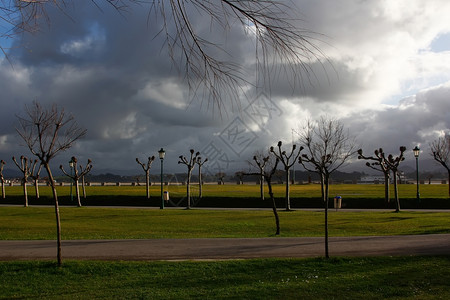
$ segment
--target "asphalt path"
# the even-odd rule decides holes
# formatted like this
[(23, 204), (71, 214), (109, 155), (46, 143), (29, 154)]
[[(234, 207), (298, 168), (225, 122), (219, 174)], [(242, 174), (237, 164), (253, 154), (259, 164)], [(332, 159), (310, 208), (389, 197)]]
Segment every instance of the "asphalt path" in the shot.
[[(324, 237), (273, 237), (271, 238), (224, 238), (180, 239), (108, 240), (68, 240), (62, 242), (62, 259), (99, 260), (213, 260), (236, 259), (265, 258), (292, 258), (317, 257), (324, 256)], [(435, 234), (431, 235), (377, 236), (349, 237), (329, 237), (329, 256), (379, 256), (418, 255), (450, 255), (450, 234)], [(56, 258), (56, 241), (46, 240), (0, 241), (0, 260), (50, 260)]]

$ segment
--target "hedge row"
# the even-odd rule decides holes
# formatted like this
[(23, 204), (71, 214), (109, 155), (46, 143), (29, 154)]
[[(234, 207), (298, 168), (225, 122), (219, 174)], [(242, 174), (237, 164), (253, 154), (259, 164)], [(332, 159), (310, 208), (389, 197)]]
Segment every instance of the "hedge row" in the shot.
[[(191, 207), (230, 208), (271, 208), (272, 206), (270, 199), (262, 200), (258, 198), (209, 197), (204, 197), (201, 199), (194, 197), (191, 200)], [(145, 197), (127, 196), (89, 196), (85, 199), (81, 200), (83, 206), (121, 206), (144, 207), (160, 207), (161, 200), (157, 196), (147, 200)], [(342, 199), (342, 208), (367, 209), (395, 209), (394, 199), (387, 203), (381, 198), (369, 199), (365, 198)], [(400, 199), (401, 208), (406, 209), (450, 209), (450, 199), (428, 198), (419, 200), (409, 198), (405, 199)], [(323, 208), (324, 205), (320, 198), (291, 198), (291, 208)], [(43, 197), (36, 199), (33, 197), (29, 197), (29, 205), (53, 205), (53, 199), (48, 197)], [(165, 202), (165, 207), (187, 207), (187, 202), (186, 198), (171, 198), (169, 202)], [(10, 196), (6, 199), (0, 200), (0, 204), (15, 204), (20, 205), (24, 204), (23, 196)], [(76, 206), (75, 197), (71, 198), (66, 196), (59, 198), (59, 204), (63, 206)], [(276, 207), (282, 209), (286, 206), (284, 198), (276, 198)], [(334, 201), (330, 198), (329, 205), (330, 209), (334, 207)]]

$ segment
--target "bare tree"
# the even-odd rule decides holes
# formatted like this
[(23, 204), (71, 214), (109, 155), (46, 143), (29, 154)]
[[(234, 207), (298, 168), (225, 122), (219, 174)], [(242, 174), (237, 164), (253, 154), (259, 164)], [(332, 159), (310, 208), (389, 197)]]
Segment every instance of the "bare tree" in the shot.
[[(222, 30), (224, 36), (234, 28), (239, 27), (254, 40), (254, 63), (251, 68), (256, 70), (266, 86), (270, 85), (270, 74), (277, 68), (290, 76), (292, 86), (303, 85), (305, 81), (310, 81), (315, 77), (310, 63), (323, 61), (325, 57), (318, 45), (320, 35), (297, 26), (301, 13), (293, 1), (270, 1), (252, 0), (246, 1), (224, 0), (171, 0), (167, 1), (149, 1), (149, 19), (162, 20), (162, 27), (159, 33), (165, 40), (165, 44), (168, 49), (167, 53), (186, 79), (191, 91), (195, 92), (203, 90), (205, 97), (209, 97), (214, 107), (222, 109), (224, 99), (230, 99), (238, 104), (244, 86), (249, 84), (244, 67), (241, 63), (233, 61), (231, 55), (217, 42), (201, 33), (201, 27), (193, 22), (199, 15), (210, 15), (211, 26)], [(22, 32), (38, 32), (42, 18), (51, 24), (47, 10), (51, 7), (55, 7), (65, 14), (67, 5), (77, 1), (63, 0), (23, 0), (19, 1), (2, 1), (0, 5), (3, 20), (12, 26), (13, 30), (0, 33), (0, 37), (10, 37)], [(146, 1), (134, 0), (102, 0), (124, 14), (133, 4), (142, 5)], [(94, 5), (100, 6), (100, 1), (93, 0)], [(214, 54), (217, 49), (222, 50), (218, 55)]]
[[(264, 174), (266, 165), (271, 165), (273, 167), (274, 163), (271, 158), (275, 158), (275, 156), (269, 154), (271, 154), (270, 150), (269, 149), (268, 154), (264, 154), (263, 152), (257, 151), (254, 154), (253, 159), (252, 161), (248, 161), (250, 168), (256, 167), (259, 171), (257, 175), (261, 178), (259, 178), (260, 192), (260, 196), (261, 200), (265, 200), (264, 193), (264, 180), (265, 182)], [(265, 163), (261, 163), (264, 162), (265, 157), (269, 157), (268, 161)], [(261, 162), (260, 164), (255, 163), (258, 161)]]
[(37, 157), (45, 170), (47, 171), (49, 180), (53, 195), (56, 221), (57, 243), (57, 261), (59, 266), (62, 265), (61, 242), (61, 229), (59, 207), (56, 186), (50, 166), (50, 162), (57, 154), (70, 148), (75, 142), (86, 134), (86, 130), (79, 128), (72, 115), (66, 115), (63, 109), (59, 109), (55, 104), (49, 108), (45, 108), (35, 101), (32, 105), (25, 107), (26, 116), (22, 117), (18, 117), (20, 126), (17, 130), (18, 134), (25, 142), (31, 153)]
[(296, 146), (294, 143), (293, 145), (290, 154), (287, 154), (286, 151), (282, 151), (281, 146), (282, 148), (282, 143), (280, 140), (277, 145), (278, 149), (278, 152), (275, 151), (274, 147), (270, 147), (270, 152), (274, 154), (276, 158), (280, 160), (284, 167), (285, 172), (286, 188), (285, 192), (286, 210), (289, 211), (291, 210), (290, 203), (290, 170), (298, 160), (300, 154), (304, 147), (300, 147), (299, 151), (295, 154)]
[(264, 157), (253, 156), (253, 159), (259, 171), (255, 173), (247, 173), (244, 175), (257, 175), (263, 177), (267, 183), (269, 195), (272, 202), (272, 210), (274, 214), (276, 225), (276, 235), (280, 235), (280, 227), (279, 216), (277, 212), (276, 204), (273, 192), (272, 185), (272, 176), (276, 173), (279, 161), (280, 161), (278, 157), (275, 158), (275, 161), (271, 167), (270, 165), (270, 170), (266, 172), (265, 168), (271, 164), (271, 154)]
[(138, 158), (136, 158), (136, 162), (141, 166), (145, 173), (146, 179), (146, 191), (147, 199), (150, 199), (150, 188), (149, 190), (150, 184), (150, 172), (151, 166), (154, 160), (155, 160), (155, 156), (150, 156), (152, 157), (148, 157), (148, 160), (146, 164), (142, 163)]
[(184, 156), (183, 155), (179, 156), (180, 160), (179, 162), (178, 160), (178, 164), (182, 164), (186, 165), (188, 170), (187, 175), (187, 184), (186, 182), (187, 190), (187, 209), (190, 209), (191, 205), (190, 200), (190, 183), (192, 172), (195, 166), (197, 160), (200, 153), (196, 152), (194, 156), (194, 149), (190, 149), (190, 156), (189, 160)]
[(13, 155), (12, 159), (21, 172), (22, 172), (23, 176), (21, 180), (21, 183), (23, 187), (24, 197), (24, 207), (28, 207), (28, 197), (27, 188), (28, 178), (31, 174), (31, 168), (32, 160), (27, 158), (26, 157), (22, 155), (20, 158), (20, 164), (19, 164), (14, 156)]
[(3, 160), (0, 160), (0, 179), (2, 187), (2, 198), (4, 199), (6, 198), (5, 187), (5, 179), (3, 173), (4, 167), (6, 164), (7, 163)]
[(215, 175), (218, 179), (218, 183), (221, 185), (224, 185), (225, 184), (224, 179), (226, 177), (226, 173), (222, 172), (218, 172), (220, 173), (216, 173)]
[(202, 197), (202, 187), (203, 183), (202, 176), (202, 170), (201, 172), (202, 167), (208, 160), (208, 158), (206, 158), (203, 162), (201, 157), (197, 157), (196, 163), (197, 163), (199, 171), (198, 179), (199, 181), (199, 199), (203, 198)]
[[(82, 191), (83, 195), (83, 199), (86, 199), (86, 190), (85, 177), (87, 176), (83, 175), (81, 178)], [(83, 170), (83, 166), (80, 165), (79, 168), (80, 166), (80, 171), (81, 173), (85, 170)]]
[(236, 173), (235, 171), (235, 176), (238, 180), (237, 183), (238, 185), (242, 185), (243, 184), (243, 180), (244, 172), (242, 171), (238, 171)]
[(358, 159), (362, 159), (375, 161), (371, 163), (367, 161), (365, 165), (375, 170), (380, 171), (384, 174), (385, 196), (385, 200), (386, 206), (389, 202), (390, 198), (390, 189), (389, 191), (390, 183), (390, 175), (391, 169), (384, 152), (382, 148), (379, 148), (374, 151), (375, 156), (364, 156), (362, 149), (358, 149)]
[(32, 166), (30, 176), (33, 180), (35, 188), (36, 199), (38, 199), (40, 198), (39, 189), (39, 183), (40, 173), (42, 169), (42, 164), (39, 164), (38, 168), (36, 169), (38, 161), (39, 160), (35, 159)]
[(299, 162), (307, 171), (316, 173), (320, 176), (322, 200), (324, 204), (325, 212), (325, 256), (329, 259), (328, 238), (328, 217), (329, 195), (329, 183), (330, 175), (344, 164), (355, 152), (355, 143), (354, 139), (344, 127), (340, 121), (321, 117), (316, 124), (309, 120), (307, 124), (299, 133), (300, 143), (304, 146), (306, 153), (299, 156)]
[(75, 189), (77, 201), (77, 206), (80, 207), (82, 206), (80, 198), (79, 187), (79, 180), (82, 178), (92, 170), (92, 162), (89, 158), (85, 167), (80, 166), (80, 172), (78, 171), (77, 164), (78, 163), (77, 158), (73, 156), (70, 161), (73, 163), (74, 174), (68, 174), (64, 169), (62, 165), (60, 165), (60, 167), (61, 171), (75, 183)]
[(405, 160), (404, 155), (405, 150), (406, 152), (406, 146), (402, 146), (398, 149), (400, 150), (400, 155), (396, 157), (395, 157), (391, 154), (389, 154), (386, 161), (389, 167), (393, 174), (394, 190), (396, 208), (396, 212), (400, 212), (400, 202), (398, 192), (398, 172), (399, 172), (398, 168), (401, 162)]
[(431, 153), (436, 162), (437, 162), (443, 166), (447, 171), (448, 172), (449, 196), (450, 198), (450, 134), (445, 134), (445, 136), (444, 137), (440, 137), (432, 142), (430, 145), (431, 151)]

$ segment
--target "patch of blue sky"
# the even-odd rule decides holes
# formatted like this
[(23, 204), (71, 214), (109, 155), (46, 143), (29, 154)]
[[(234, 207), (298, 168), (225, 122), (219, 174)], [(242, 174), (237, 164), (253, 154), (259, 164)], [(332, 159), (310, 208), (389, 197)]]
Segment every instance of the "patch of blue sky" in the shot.
[(430, 51), (435, 52), (439, 52), (450, 51), (450, 32), (447, 32), (447, 33), (437, 36), (433, 41), (430, 46)]
[(13, 38), (13, 26), (4, 20), (3, 20), (1, 16), (0, 17), (0, 47), (5, 51), (7, 51), (11, 46), (14, 39)]

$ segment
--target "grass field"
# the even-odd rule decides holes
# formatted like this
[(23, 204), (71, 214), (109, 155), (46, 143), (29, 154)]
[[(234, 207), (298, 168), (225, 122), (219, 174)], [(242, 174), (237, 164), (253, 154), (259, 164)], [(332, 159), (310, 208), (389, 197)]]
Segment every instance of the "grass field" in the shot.
[[(334, 185), (330, 185), (330, 197), (334, 197), (334, 195), (340, 195), (344, 198), (384, 198), (384, 185), (380, 184), (360, 185), (362, 184), (338, 184)], [(208, 197), (259, 197), (259, 185), (254, 184), (236, 185), (227, 185), (207, 184), (203, 186), (203, 196)], [(118, 196), (122, 195), (131, 196), (141, 196), (146, 197), (145, 186), (86, 186), (87, 196)], [(296, 198), (320, 198), (320, 185), (316, 184), (307, 184), (305, 185), (291, 185), (291, 197)], [(448, 185), (440, 184), (422, 184), (420, 187), (420, 193), (422, 198), (448, 198)], [(408, 184), (399, 185), (399, 193), (401, 198), (416, 198), (416, 185)], [(186, 186), (180, 185), (169, 185), (164, 187), (164, 190), (169, 191), (170, 195), (174, 197), (184, 197), (186, 193)], [(23, 189), (19, 186), (6, 186), (6, 196), (18, 196), (23, 195)], [(284, 197), (285, 185), (279, 184), (273, 185), (275, 197)], [(67, 197), (70, 193), (71, 187), (67, 185), (57, 187), (58, 194), (63, 197)], [(160, 197), (160, 185), (154, 185), (150, 187), (151, 197)], [(51, 196), (51, 191), (49, 187), (45, 186), (40, 186), (40, 192), (41, 196)], [(198, 185), (192, 184), (191, 191), (193, 196), (198, 195)], [(35, 197), (34, 187), (29, 186), (28, 191), (29, 197)], [(391, 197), (393, 197), (393, 187), (391, 187)]]
[[(450, 257), (360, 257), (356, 258), (308, 259), (265, 259), (204, 262), (182, 262), (64, 261), (63, 267), (58, 268), (54, 262), (32, 261), (0, 262), (0, 299), (450, 299)], [(126, 208), (70, 207), (61, 207), (62, 239), (96, 239), (238, 237), (272, 237), (275, 231), (274, 217), (270, 210), (231, 210)], [(450, 212), (419, 212), (365, 211), (355, 212), (330, 210), (329, 222), (330, 236), (348, 236), (450, 233)], [(35, 239), (56, 239), (54, 209), (50, 207), (0, 207), (0, 240)], [(280, 209), (281, 236), (323, 236), (323, 210), (297, 210), (289, 212)], [(383, 185), (332, 185), (331, 193), (353, 198), (383, 198)], [(205, 185), (204, 192), (211, 197), (258, 197), (258, 186), (231, 186)], [(117, 186), (87, 187), (88, 195), (100, 196), (145, 195), (145, 187)], [(422, 197), (447, 199), (447, 185), (422, 185), (421, 190)], [(293, 186), (291, 196), (296, 197), (320, 197), (320, 188), (316, 185)], [(415, 198), (415, 185), (401, 185), (400, 189), (401, 197)], [(168, 186), (170, 193), (184, 195), (185, 186)], [(7, 195), (21, 196), (21, 187), (7, 187)], [(68, 197), (70, 186), (58, 187), (59, 196)], [(284, 185), (275, 185), (275, 192), (282, 198), (284, 191)], [(152, 197), (159, 197), (160, 186), (152, 186)], [(49, 197), (49, 188), (43, 187), (40, 194)], [(31, 186), (29, 190), (30, 198), (34, 195)]]
[[(271, 237), (275, 232), (274, 216), (271, 210), (242, 210), (164, 209), (117, 208), (75, 207), (61, 207), (62, 239), (132, 239), (155, 238), (192, 238)], [(373, 211), (351, 212), (330, 210), (329, 219), (330, 236), (402, 235), (414, 234), (450, 233), (450, 212), (409, 212)], [(0, 207), (0, 240), (37, 239), (54, 239), (56, 234), (54, 211), (53, 207)], [(288, 212), (280, 209), (281, 236), (287, 237), (298, 236), (323, 236), (324, 213), (320, 210), (309, 211), (297, 210)]]
[(62, 268), (57, 268), (55, 264), (50, 262), (0, 262), (0, 299), (450, 299), (450, 257), (380, 257), (373, 258), (307, 259), (263, 259), (236, 261), (198, 262), (126, 262), (66, 261)]

